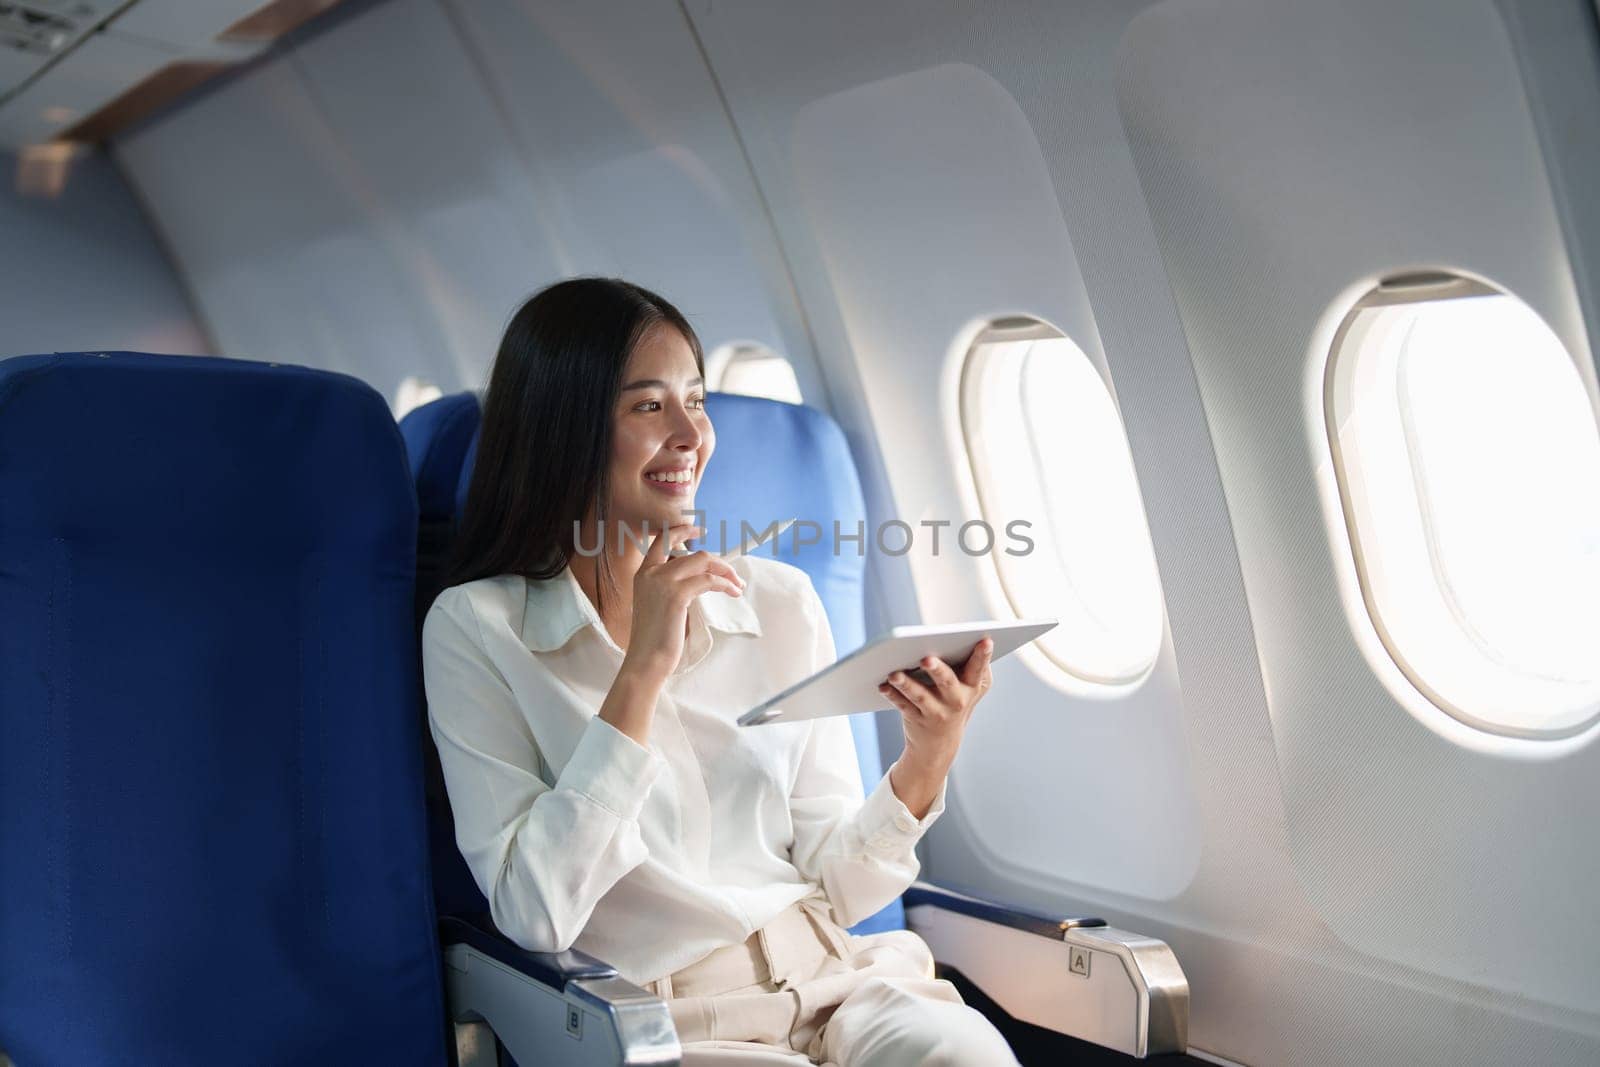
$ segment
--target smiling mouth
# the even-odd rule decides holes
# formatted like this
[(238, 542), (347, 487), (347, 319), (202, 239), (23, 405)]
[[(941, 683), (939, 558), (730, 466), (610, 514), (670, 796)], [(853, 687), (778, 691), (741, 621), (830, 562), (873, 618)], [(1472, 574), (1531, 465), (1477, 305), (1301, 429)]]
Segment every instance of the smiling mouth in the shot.
[(659, 491), (672, 495), (685, 495), (692, 492), (695, 486), (696, 471), (693, 467), (676, 471), (644, 475), (642, 479)]

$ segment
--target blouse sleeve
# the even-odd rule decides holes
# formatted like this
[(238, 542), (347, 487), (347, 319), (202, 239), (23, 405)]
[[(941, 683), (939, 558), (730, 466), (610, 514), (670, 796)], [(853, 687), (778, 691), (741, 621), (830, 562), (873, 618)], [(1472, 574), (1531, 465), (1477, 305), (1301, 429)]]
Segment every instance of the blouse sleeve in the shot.
[(572, 946), (601, 897), (648, 856), (637, 817), (662, 765), (661, 758), (596, 716), (589, 722), (564, 770), (553, 780), (508, 684), (484, 651), (472, 605), (461, 602), (450, 612), (448, 590), (427, 613), (423, 634), (423, 662), (430, 728), (437, 747), (454, 818), (458, 847), (490, 905), (495, 924), (512, 940), (533, 951), (562, 951)]
[[(887, 772), (865, 798), (848, 715), (810, 720), (810, 731), (789, 802), (795, 834), (791, 860), (806, 878), (822, 886), (839, 924), (848, 927), (876, 913), (906, 890), (921, 869), (914, 847), (944, 809), (945, 785), (943, 781), (928, 813), (919, 821), (893, 791)], [(810, 667), (811, 673), (836, 661), (830, 626), (819, 598), (808, 583), (806, 589), (814, 636)]]

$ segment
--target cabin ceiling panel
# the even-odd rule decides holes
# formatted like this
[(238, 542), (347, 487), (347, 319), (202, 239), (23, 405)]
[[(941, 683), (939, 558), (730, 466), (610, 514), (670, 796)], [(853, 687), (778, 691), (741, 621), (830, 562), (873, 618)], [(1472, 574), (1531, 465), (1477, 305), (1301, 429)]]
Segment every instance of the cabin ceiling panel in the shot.
[(0, 144), (14, 148), (48, 141), (64, 128), (89, 115), (118, 96), (126, 88), (145, 79), (173, 61), (179, 53), (165, 45), (98, 32), (76, 47), (67, 60), (52, 66), (0, 107)]
[[(111, 26), (117, 34), (166, 44), (175, 48), (201, 50), (213, 45), (219, 37), (241, 20), (267, 5), (261, 0), (139, 0), (116, 17)], [(338, 0), (327, 0), (322, 6), (331, 8)]]

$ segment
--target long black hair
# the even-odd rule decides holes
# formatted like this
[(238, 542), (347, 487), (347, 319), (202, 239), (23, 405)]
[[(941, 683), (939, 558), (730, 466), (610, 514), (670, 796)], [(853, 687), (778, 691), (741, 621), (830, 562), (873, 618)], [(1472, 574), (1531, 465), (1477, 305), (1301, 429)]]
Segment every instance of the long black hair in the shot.
[[(449, 586), (512, 572), (534, 580), (558, 576), (575, 553), (574, 528), (592, 504), (601, 529), (606, 528), (613, 415), (627, 358), (645, 333), (658, 324), (671, 325), (687, 340), (703, 378), (704, 360), (700, 341), (679, 310), (657, 294), (617, 278), (580, 278), (554, 284), (529, 298), (512, 317), (499, 346), (486, 395), (476, 461), (443, 584)], [(610, 582), (608, 553), (600, 553), (601, 588)]]

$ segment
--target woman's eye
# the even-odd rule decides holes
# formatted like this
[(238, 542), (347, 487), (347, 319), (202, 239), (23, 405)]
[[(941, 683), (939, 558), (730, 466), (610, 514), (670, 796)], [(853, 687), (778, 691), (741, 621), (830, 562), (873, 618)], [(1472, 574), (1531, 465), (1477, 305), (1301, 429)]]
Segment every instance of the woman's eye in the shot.
[[(661, 408), (661, 401), (652, 400), (639, 403), (633, 410), (646, 413), (657, 411)], [(705, 396), (694, 396), (688, 402), (688, 407), (696, 409), (704, 408)]]

